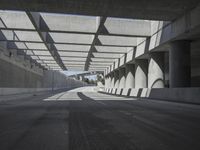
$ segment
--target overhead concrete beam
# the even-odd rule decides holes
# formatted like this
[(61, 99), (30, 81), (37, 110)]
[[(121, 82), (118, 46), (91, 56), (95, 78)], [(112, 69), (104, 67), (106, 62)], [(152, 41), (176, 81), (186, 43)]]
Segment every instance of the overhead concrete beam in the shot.
[(91, 58), (92, 61), (90, 62), (110, 62), (108, 63), (112, 62), (111, 63), (115, 61), (115, 59), (108, 58), (110, 59), (102, 58)]
[(132, 47), (137, 46), (137, 42), (139, 38), (140, 39), (139, 37), (133, 37), (117, 36), (111, 36), (99, 35), (98, 38), (97, 43), (94, 44), (97, 45), (95, 44), (107, 45), (116, 46), (118, 45), (126, 47)]
[(0, 5), (0, 9), (26, 10), (28, 11), (49, 12), (62, 13), (77, 14), (97, 16), (108, 16), (128, 18), (144, 19), (165, 20), (172, 20), (176, 18), (190, 9), (196, 6), (199, 0), (167, 0), (162, 1), (158, 0), (150, 0), (152, 1), (142, 0), (138, 1), (122, 0), (115, 1), (111, 0), (95, 0), (91, 1), (87, 0), (88, 1), (76, 0), (71, 1), (61, 0), (57, 1), (57, 0), (42, 1), (38, 2), (38, 0), (1, 0)]
[(146, 37), (151, 36), (151, 21), (144, 20), (130, 19), (132, 20), (128, 19), (111, 18), (107, 18), (105, 23), (104, 25), (107, 30), (108, 33), (115, 34), (119, 36), (120, 35), (125, 35), (129, 37), (133, 36), (138, 37)]
[(131, 47), (119, 47), (105, 46), (95, 46), (96, 51), (99, 53), (102, 53), (100, 52), (105, 53), (117, 53), (122, 54), (126, 53), (131, 49), (133, 48)]
[[(130, 45), (130, 44), (119, 43), (113, 44), (110, 43), (106, 44), (99, 43), (95, 43), (95, 46), (99, 46), (112, 47), (121, 48), (119, 47), (125, 48), (125, 47), (129, 48), (131, 46), (134, 47), (138, 45), (137, 44), (133, 44), (133, 43)], [(45, 38), (45, 35), (43, 35), (46, 41), (44, 41), (48, 44), (62, 44), (71, 45), (86, 46), (91, 46), (91, 44), (87, 43), (75, 43), (66, 41), (64, 42), (56, 42), (47, 38)], [(15, 40), (11, 39), (13, 40), (10, 39), (0, 38), (0, 42), (8, 41), (6, 42), (10, 43), (17, 42), (22, 42), (22, 43), (26, 42), (33, 43), (43, 43), (43, 41), (35, 41), (37, 40), (33, 41), (35, 40), (30, 41), (26, 40), (21, 40), (13, 39)], [(47, 36), (49, 35), (47, 34), (46, 34)]]
[(105, 66), (105, 65), (109, 67), (112, 63), (110, 62), (106, 63), (105, 61), (105, 63), (100, 61), (98, 62), (96, 62), (92, 63), (91, 61), (90, 65), (100, 65)]
[(39, 23), (40, 14), (35, 12), (34, 13), (26, 12), (27, 16), (28, 16), (32, 23), (39, 35), (42, 40), (43, 42), (44, 40), (44, 43), (47, 49), (48, 49), (52, 56), (60, 67), (64, 70), (68, 70), (67, 69), (63, 63), (60, 57), (60, 56), (57, 51), (53, 50), (52, 51), (47, 43), (45, 43), (45, 37), (43, 35), (38, 29), (40, 22)]
[[(118, 33), (108, 33), (102, 32), (104, 33), (99, 33), (100, 36), (111, 36), (126, 37), (146, 37), (150, 36), (150, 32), (149, 32), (145, 34), (141, 32), (141, 33), (139, 32), (135, 34), (130, 34), (122, 33), (118, 34), (120, 33), (116, 34)], [(39, 26), (38, 30), (40, 30), (40, 32), (46, 33), (51, 32), (58, 33), (62, 33), (77, 34), (89, 35), (93, 33), (88, 32), (80, 31), (71, 31), (55, 30), (51, 30), (47, 28), (40, 28)], [(31, 29), (15, 28), (8, 28), (0, 27), (0, 30), (13, 31), (21, 31), (19, 32), (23, 31), (34, 32), (35, 30), (36, 29)], [(149, 28), (148, 26), (147, 28)], [(123, 32), (122, 30), (121, 32)], [(92, 32), (94, 33), (96, 32)]]
[(121, 54), (119, 54), (113, 53), (115, 54), (109, 53), (102, 53), (104, 52), (100, 53), (95, 52), (94, 54), (93, 52), (94, 57), (97, 58), (112, 58), (113, 59), (122, 57), (121, 56)]
[(95, 49), (95, 47), (94, 47), (97, 40), (98, 40), (98, 36), (101, 31), (106, 20), (106, 17), (101, 17), (100, 20), (99, 26), (96, 33), (95, 34), (93, 41), (91, 45), (91, 47), (88, 53), (87, 60), (86, 61), (84, 70), (87, 71), (89, 66), (89, 64), (91, 60), (92, 54)]

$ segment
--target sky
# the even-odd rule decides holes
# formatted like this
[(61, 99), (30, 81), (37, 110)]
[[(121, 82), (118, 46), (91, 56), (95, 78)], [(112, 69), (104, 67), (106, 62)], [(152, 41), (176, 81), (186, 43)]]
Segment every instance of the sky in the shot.
[[(89, 72), (87, 71), (60, 71), (62, 72), (66, 75), (68, 76), (77, 74)], [(97, 79), (96, 75), (91, 75), (89, 76), (85, 76), (90, 80), (96, 80)]]
[(68, 76), (78, 74), (88, 72), (86, 71), (61, 71)]

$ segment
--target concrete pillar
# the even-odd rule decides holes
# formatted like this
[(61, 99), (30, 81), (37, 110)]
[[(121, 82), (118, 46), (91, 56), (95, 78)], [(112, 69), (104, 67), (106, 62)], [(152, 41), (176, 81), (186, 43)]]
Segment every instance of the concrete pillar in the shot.
[(105, 88), (108, 88), (108, 77), (107, 76), (103, 79), (105, 79)]
[(115, 83), (114, 85), (115, 81), (114, 74), (112, 71), (111, 76), (111, 83), (110, 88), (114, 88), (114, 87)]
[(116, 70), (114, 72), (114, 88), (118, 88), (119, 86), (119, 72), (120, 71)]
[(80, 79), (78, 80), (83, 81), (83, 77), (85, 77), (81, 75), (77, 77)]
[(107, 81), (108, 87), (106, 88), (111, 88), (111, 77), (112, 76), (108, 75), (108, 83)]
[(126, 72), (125, 68), (119, 68), (119, 88), (125, 88), (125, 80)]
[(162, 52), (159, 52), (155, 53), (151, 53), (150, 56), (148, 70), (148, 88), (164, 88), (164, 53)]
[(136, 64), (135, 71), (135, 88), (147, 88), (147, 81), (148, 65), (148, 60), (142, 59), (144, 60), (140, 59), (142, 60), (135, 60), (135, 66)]
[(171, 48), (169, 54), (169, 74), (170, 78), (169, 79), (170, 87), (174, 88), (179, 87), (190, 87), (191, 74), (191, 70), (190, 53), (190, 41), (182, 40), (184, 41), (176, 41), (171, 43)]
[(111, 79), (110, 75), (107, 75), (105, 78), (105, 88), (110, 88), (111, 84), (110, 82), (112, 81), (110, 81)]
[(134, 88), (135, 86), (135, 65), (133, 64), (127, 64), (126, 67), (126, 77), (125, 88)]

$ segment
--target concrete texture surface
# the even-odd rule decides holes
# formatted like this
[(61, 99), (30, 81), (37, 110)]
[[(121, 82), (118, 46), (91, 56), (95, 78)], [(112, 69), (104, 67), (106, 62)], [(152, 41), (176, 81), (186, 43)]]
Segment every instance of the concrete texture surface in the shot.
[[(118, 96), (123, 96), (127, 97), (128, 96), (138, 98), (144, 98), (162, 100), (176, 102), (186, 103), (199, 104), (200, 104), (200, 96), (199, 91), (200, 93), (200, 88), (128, 88), (130, 89), (125, 88), (121, 89), (121, 88), (116, 89), (110, 88), (104, 88), (104, 90), (98, 92), (102, 92), (108, 94), (115, 94)], [(115, 90), (119, 91), (121, 91), (117, 93), (111, 91)]]
[(135, 86), (135, 66), (130, 64), (127, 64), (126, 67), (126, 75), (125, 84), (125, 88), (134, 88)]
[(195, 150), (199, 150), (200, 148), (199, 140), (200, 136), (200, 106), (160, 101), (151, 101), (117, 97), (94, 92), (93, 87), (77, 89), (75, 91), (63, 92), (55, 94), (37, 96), (31, 99), (16, 100), (4, 102), (0, 102), (0, 117), (1, 121), (0, 126), (0, 149), (3, 150), (87, 150), (151, 150), (186, 150), (190, 149)]
[[(192, 74), (191, 82), (191, 86), (199, 87), (199, 39), (199, 22), (200, 24), (198, 17), (199, 19), (200, 11), (200, 5), (196, 5), (196, 8), (195, 8), (190, 11), (187, 12), (189, 13), (184, 14), (172, 22), (158, 21), (159, 22), (153, 21), (152, 22), (152, 35), (149, 40), (149, 38), (138, 43), (136, 50), (134, 49), (127, 54), (125, 63), (126, 62), (133, 60), (132, 61), (139, 59), (149, 59), (149, 53), (156, 52), (160, 51), (168, 53), (172, 48), (170, 43), (173, 41), (182, 40), (188, 40), (190, 41), (191, 57), (190, 56), (192, 66), (191, 67), (191, 76)], [(112, 64), (106, 71), (106, 75), (118, 69), (118, 67), (113, 68)], [(115, 64), (117, 63), (119, 62), (115, 62)]]
[(148, 60), (136, 60), (135, 75), (135, 88), (145, 88), (147, 87), (147, 83), (148, 77), (147, 78), (148, 74)]
[(164, 86), (164, 53), (153, 53), (149, 55), (151, 56), (149, 57), (151, 57), (149, 61), (148, 72), (148, 88), (164, 88), (165, 84)]
[(0, 52), (0, 96), (4, 95), (23, 94), (27, 94), (29, 95), (34, 94), (38, 92), (48, 91), (62, 89), (70, 89), (72, 88), (84, 86), (86, 83), (83, 82), (66, 76), (66, 75), (58, 71), (47, 70), (43, 70), (40, 68), (31, 68), (31, 62), (25, 62), (24, 58), (20, 63), (15, 60), (20, 56), (12, 56), (11, 58)]
[(191, 69), (191, 64), (190, 66), (191, 61), (190, 50), (190, 42), (188, 41), (176, 41), (171, 44), (171, 49), (169, 53), (169, 65), (170, 71), (169, 69), (170, 83), (170, 87), (174, 88), (181, 87), (190, 87)]
[(110, 0), (95, 0), (91, 1), (87, 0), (87, 1), (78, 0), (68, 1), (64, 0), (56, 1), (58, 0), (43, 1), (39, 2), (36, 0), (2, 0), (0, 3), (0, 8), (3, 9), (26, 10), (36, 11), (43, 12), (49, 12), (62, 13), (77, 14), (97, 16), (110, 16), (114, 17), (133, 18), (147, 19), (166, 20), (172, 20), (179, 16), (190, 9), (196, 6), (199, 2), (199, 0), (181, 0), (183, 1), (177, 0), (150, 0), (152, 1), (144, 0), (137, 1), (123, 0), (116, 0), (118, 1)]

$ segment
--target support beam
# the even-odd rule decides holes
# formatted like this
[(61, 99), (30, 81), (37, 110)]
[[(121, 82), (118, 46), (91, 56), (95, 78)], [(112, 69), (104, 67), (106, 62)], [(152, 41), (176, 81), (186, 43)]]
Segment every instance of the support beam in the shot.
[(125, 84), (126, 78), (125, 79), (126, 75), (126, 71), (125, 68), (119, 68), (119, 88), (125, 88)]
[[(91, 44), (83, 43), (69, 43), (68, 41), (64, 42), (55, 42), (51, 40), (46, 39), (44, 38), (45, 41), (48, 45), (55, 44), (71, 45), (75, 45), (86, 46), (91, 46)], [(43, 43), (43, 41), (39, 41), (33, 40), (32, 41), (18, 40), (17, 39), (15, 40), (8, 39), (2, 38), (0, 38), (0, 42), (6, 42), (10, 43), (19, 42), (25, 43), (23, 42), (34, 43)], [(129, 45), (123, 44), (123, 45), (119, 43), (115, 44), (109, 44), (95, 43), (95, 46), (101, 46), (110, 47), (114, 47), (121, 48), (119, 47), (125, 48), (123, 47), (137, 46), (136, 44), (134, 45)]]
[(108, 75), (107, 88), (111, 88), (111, 75)]
[(27, 12), (26, 11), (27, 16), (28, 16), (32, 23), (39, 35), (41, 39), (42, 40), (49, 51), (54, 59), (57, 63), (63, 70), (67, 70), (67, 69), (63, 63), (60, 57), (60, 56), (57, 51), (53, 50), (51, 50), (49, 45), (44, 41), (46, 41), (44, 35), (39, 31), (38, 27), (40, 26), (40, 22), (38, 22), (40, 17), (41, 17), (39, 13), (33, 12), (35, 13)]
[(111, 81), (110, 88), (114, 88), (115, 82), (114, 72), (113, 71), (110, 75), (111, 77)]
[(106, 89), (109, 88), (109, 82), (108, 84), (109, 80), (109, 77), (107, 75), (105, 78), (105, 87)]
[(164, 88), (164, 53), (162, 52), (154, 52), (156, 53), (151, 53), (150, 56), (148, 70), (148, 88)]
[(130, 88), (134, 88), (135, 86), (135, 65), (133, 64), (126, 64), (126, 79), (125, 88), (129, 89)]
[(147, 81), (148, 65), (148, 60), (144, 59), (140, 59), (142, 60), (135, 60), (136, 67), (135, 70), (136, 68), (135, 73), (135, 88), (147, 88)]
[(114, 73), (114, 88), (119, 88), (119, 70), (115, 70)]
[(89, 67), (89, 64), (91, 60), (92, 54), (95, 49), (95, 44), (98, 39), (98, 36), (101, 31), (103, 28), (104, 24), (106, 20), (106, 17), (102, 17), (100, 18), (100, 22), (97, 32), (95, 34), (94, 39), (91, 45), (91, 47), (88, 53), (87, 60), (86, 61), (84, 70), (87, 71), (88, 71)]
[[(39, 27), (38, 30), (41, 32), (45, 34), (49, 32), (58, 33), (76, 34), (81, 34), (90, 35), (95, 33), (88, 32), (74, 31), (58, 30), (51, 30), (47, 28), (49, 27), (43, 28)], [(129, 35), (121, 33), (122, 34), (112, 33), (108, 33), (102, 32), (104, 33), (99, 33), (100, 36), (111, 36), (126, 37), (144, 37), (144, 38), (148, 36), (151, 36), (149, 35), (140, 35), (139, 33), (134, 35)], [(32, 32), (37, 30), (31, 29), (15, 28), (8, 28), (0, 27), (0, 30), (15, 31), (28, 31)], [(40, 25), (41, 27), (41, 22)]]

